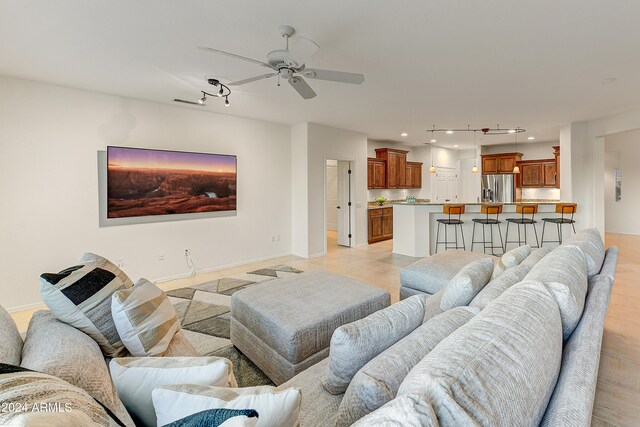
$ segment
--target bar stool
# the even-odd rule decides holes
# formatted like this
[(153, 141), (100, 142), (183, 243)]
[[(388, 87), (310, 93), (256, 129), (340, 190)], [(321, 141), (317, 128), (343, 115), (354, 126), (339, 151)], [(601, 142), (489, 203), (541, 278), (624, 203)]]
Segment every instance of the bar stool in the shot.
[[(483, 203), (481, 209), (481, 213), (485, 214), (485, 218), (474, 218), (473, 221), (472, 242), (471, 251), (473, 251), (474, 243), (483, 243), (484, 252), (486, 255), (487, 249), (491, 249), (491, 254), (496, 255), (493, 249), (500, 248), (504, 253), (504, 243), (502, 237), (500, 226), (499, 214), (502, 213), (503, 208), (503, 204), (491, 204)], [(481, 241), (475, 241), (475, 230), (476, 224), (482, 224), (483, 240)], [(495, 247), (493, 235), (493, 226), (497, 224), (501, 245)], [(490, 225), (490, 240), (487, 242), (485, 231), (485, 226)], [(490, 218), (490, 216), (496, 215), (494, 218)]]
[[(461, 205), (445, 204), (443, 207), (443, 213), (449, 216), (445, 219), (437, 219), (438, 224), (435, 253), (437, 253), (439, 244), (445, 244), (445, 250), (452, 249), (461, 249), (466, 250), (464, 239), (463, 228), (464, 223), (461, 219), (461, 215), (465, 213), (465, 205)], [(448, 226), (454, 226), (455, 241), (450, 241), (448, 239), (447, 230)], [(444, 241), (439, 241), (440, 227), (443, 223), (445, 227), (444, 230), (445, 237)], [(459, 226), (462, 239), (462, 246), (459, 246), (458, 237), (457, 226)], [(450, 246), (450, 244), (455, 244), (455, 246)]]
[(543, 218), (543, 229), (541, 241), (541, 245), (545, 244), (544, 236), (546, 223), (552, 223), (556, 224), (558, 232), (558, 241), (550, 240), (545, 241), (548, 243), (556, 243), (562, 244), (562, 224), (571, 224), (574, 234), (576, 233), (575, 226), (574, 215), (577, 209), (577, 204), (573, 203), (568, 204), (557, 204), (556, 206), (555, 213), (561, 214), (561, 217), (551, 218)]
[[(540, 248), (540, 243), (537, 235), (535, 215), (538, 211), (538, 204), (516, 204), (516, 213), (521, 214), (520, 218), (506, 218), (507, 226), (505, 237), (505, 243), (504, 250), (506, 253), (508, 243), (518, 243), (518, 247), (524, 245), (521, 239), (520, 226), (524, 225), (524, 244), (527, 244), (527, 225), (532, 225), (536, 240), (537, 247)], [(509, 241), (508, 238), (509, 227), (510, 223), (517, 224), (518, 232), (518, 240)], [(525, 215), (530, 215), (530, 217), (525, 217)]]

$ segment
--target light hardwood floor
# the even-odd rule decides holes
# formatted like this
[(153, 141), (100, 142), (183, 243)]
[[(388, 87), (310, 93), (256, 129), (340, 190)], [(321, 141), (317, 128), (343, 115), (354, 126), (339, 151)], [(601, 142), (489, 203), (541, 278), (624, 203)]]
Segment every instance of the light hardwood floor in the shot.
[[(606, 245), (620, 247), (620, 257), (605, 326), (597, 388), (593, 414), (593, 426), (640, 426), (640, 249), (640, 236), (606, 234)], [(392, 241), (386, 241), (359, 248), (349, 248), (337, 246), (335, 232), (328, 234), (328, 252), (326, 256), (310, 259), (288, 256), (201, 274), (193, 277), (158, 284), (161, 288), (168, 290), (186, 286), (278, 264), (285, 264), (305, 271), (326, 269), (358, 279), (390, 291), (394, 302), (398, 300), (400, 269), (416, 260), (415, 258), (392, 254)], [(12, 314), (22, 332), (26, 329), (33, 310)]]

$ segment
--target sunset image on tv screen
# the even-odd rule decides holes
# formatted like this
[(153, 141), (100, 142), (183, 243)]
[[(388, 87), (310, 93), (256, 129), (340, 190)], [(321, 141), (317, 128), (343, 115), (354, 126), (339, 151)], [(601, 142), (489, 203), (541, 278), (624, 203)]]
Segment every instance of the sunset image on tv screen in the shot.
[(236, 210), (236, 156), (120, 147), (108, 147), (107, 152), (108, 165), (107, 180), (107, 218), (116, 218), (195, 213)]

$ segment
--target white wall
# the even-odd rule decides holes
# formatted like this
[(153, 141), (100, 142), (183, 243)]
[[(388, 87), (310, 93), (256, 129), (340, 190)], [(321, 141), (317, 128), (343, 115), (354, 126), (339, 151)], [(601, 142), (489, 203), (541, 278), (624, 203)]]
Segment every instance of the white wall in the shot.
[[(528, 142), (518, 143), (517, 147), (517, 151), (523, 154), (522, 160), (554, 159), (554, 151), (553, 146), (561, 145), (559, 141), (546, 141), (544, 142)], [(499, 144), (495, 145), (490, 145), (482, 146), (481, 149), (482, 154), (496, 154), (508, 152), (515, 152), (516, 148), (515, 144)]]
[(309, 219), (308, 212), (308, 193), (309, 189), (308, 182), (308, 123), (301, 123), (291, 127), (291, 184), (292, 188), (291, 205), (292, 254), (303, 257), (309, 257), (308, 232)]
[(366, 245), (368, 239), (367, 208), (366, 204), (367, 196), (367, 138), (365, 134), (321, 125), (313, 123), (307, 123), (308, 151), (308, 256), (312, 257), (324, 254), (326, 245), (325, 222), (325, 167), (327, 159), (342, 160), (352, 160), (352, 182), (352, 213), (355, 229), (352, 229), (355, 246)]
[[(605, 231), (626, 234), (640, 235), (640, 223), (637, 218), (640, 211), (640, 193), (638, 189), (640, 185), (640, 169), (637, 165), (640, 154), (640, 130), (613, 135), (605, 137), (605, 173), (604, 177)], [(615, 202), (615, 183), (614, 172), (615, 168), (620, 168), (622, 180), (622, 198), (620, 202)]]
[[(292, 181), (290, 128), (286, 126), (123, 98), (0, 76), (0, 193), (5, 201), (0, 212), (0, 290), (3, 307), (14, 308), (40, 303), (38, 277), (42, 272), (55, 272), (74, 264), (84, 251), (93, 251), (113, 260), (124, 259), (123, 269), (135, 280), (140, 277), (156, 279), (186, 274), (189, 270), (183, 255), (184, 248), (189, 248), (198, 269), (207, 269), (291, 253), (291, 203)], [(238, 155), (238, 208), (235, 216), (99, 228), (97, 152), (106, 149), (106, 145), (116, 145)], [(160, 251), (166, 254), (166, 261), (158, 261)], [(270, 237), (280, 234), (280, 241), (272, 242)]]

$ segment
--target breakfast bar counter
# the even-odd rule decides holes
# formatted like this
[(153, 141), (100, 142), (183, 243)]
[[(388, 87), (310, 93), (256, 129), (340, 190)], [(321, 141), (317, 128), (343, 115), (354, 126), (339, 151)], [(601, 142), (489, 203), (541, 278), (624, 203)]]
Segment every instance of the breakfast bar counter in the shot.
[[(425, 257), (435, 253), (436, 234), (438, 224), (436, 220), (449, 217), (443, 213), (443, 203), (429, 202), (418, 202), (414, 203), (396, 202), (393, 205), (393, 253), (416, 257)], [(542, 237), (542, 218), (553, 218), (560, 217), (560, 214), (555, 213), (556, 205), (570, 203), (559, 201), (524, 201), (511, 203), (503, 203), (503, 212), (499, 217), (503, 238), (506, 230), (506, 218), (520, 218), (520, 214), (516, 213), (516, 204), (538, 203), (538, 212), (535, 216), (537, 233), (540, 241)], [(466, 205), (465, 212), (460, 219), (464, 222), (463, 228), (466, 247), (466, 251), (471, 249), (473, 218), (484, 218), (485, 214), (481, 214), (482, 203), (473, 202), (471, 203), (454, 203)], [(547, 225), (545, 233), (545, 240), (558, 240), (557, 227)], [(529, 228), (527, 235), (527, 244), (535, 246), (536, 242), (534, 232)], [(511, 224), (509, 232), (509, 240), (513, 240), (517, 235), (517, 226)], [(476, 240), (481, 240), (482, 226), (476, 226)], [(476, 244), (473, 251), (483, 251), (483, 244)], [(563, 236), (568, 235), (570, 227), (563, 227)], [(579, 206), (574, 218), (579, 223)], [(494, 235), (498, 245), (500, 244), (500, 236)], [(510, 244), (508, 248), (514, 248), (516, 244)], [(444, 251), (442, 244), (439, 250)]]

